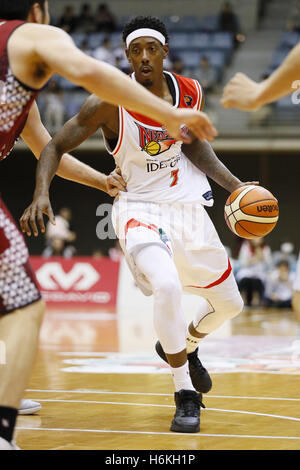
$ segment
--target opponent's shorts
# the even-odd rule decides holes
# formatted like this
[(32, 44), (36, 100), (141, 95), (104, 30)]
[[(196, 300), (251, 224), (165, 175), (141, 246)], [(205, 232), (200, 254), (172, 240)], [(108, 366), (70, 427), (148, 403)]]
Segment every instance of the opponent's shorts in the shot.
[(18, 309), (29, 305), (37, 301), (41, 298), (34, 273), (29, 262), (29, 253), (22, 234), (18, 229), (12, 217), (1, 198), (0, 199), (0, 315), (6, 314)]
[(134, 261), (135, 254), (146, 245), (157, 244), (167, 251), (174, 260), (183, 289), (188, 292), (197, 294), (197, 289), (206, 289), (216, 286), (228, 278), (232, 270), (227, 253), (203, 205), (199, 204), (184, 204), (180, 203), (168, 204), (163, 204), (143, 202), (130, 202), (119, 200), (113, 204), (112, 222), (127, 262), (137, 284), (145, 295), (151, 295), (152, 291), (150, 285), (143, 275), (138, 270)]
[(300, 252), (299, 254), (298, 261), (297, 263), (296, 274), (294, 282), (294, 286), (293, 286), (295, 291), (300, 291)]

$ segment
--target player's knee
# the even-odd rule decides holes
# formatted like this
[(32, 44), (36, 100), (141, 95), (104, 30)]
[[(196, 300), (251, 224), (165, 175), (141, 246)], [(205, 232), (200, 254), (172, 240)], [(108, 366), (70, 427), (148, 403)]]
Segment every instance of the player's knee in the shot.
[(170, 302), (176, 302), (180, 299), (181, 293), (182, 292), (180, 282), (175, 278), (168, 278), (170, 279), (165, 279), (161, 281), (159, 285), (156, 287), (154, 292), (157, 298)]

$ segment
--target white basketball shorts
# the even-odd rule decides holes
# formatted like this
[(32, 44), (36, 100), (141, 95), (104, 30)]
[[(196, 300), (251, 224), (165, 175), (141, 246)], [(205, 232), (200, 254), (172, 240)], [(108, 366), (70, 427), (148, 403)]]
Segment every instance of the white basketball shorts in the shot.
[(197, 294), (197, 289), (201, 290), (219, 285), (229, 277), (232, 271), (227, 253), (203, 205), (199, 204), (163, 204), (143, 202), (131, 202), (119, 200), (113, 204), (112, 222), (128, 264), (135, 278), (137, 284), (146, 295), (152, 295), (151, 286), (144, 277), (137, 269), (134, 262), (134, 256), (140, 249), (149, 244), (158, 244), (173, 257), (183, 289), (191, 293)]

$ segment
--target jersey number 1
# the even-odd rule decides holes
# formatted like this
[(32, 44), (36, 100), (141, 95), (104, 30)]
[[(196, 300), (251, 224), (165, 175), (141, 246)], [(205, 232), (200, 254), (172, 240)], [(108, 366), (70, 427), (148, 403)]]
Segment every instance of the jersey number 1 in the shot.
[(173, 180), (171, 184), (170, 183), (170, 187), (171, 187), (175, 186), (178, 182), (178, 177), (179, 169), (178, 169), (171, 171), (171, 178), (173, 178)]

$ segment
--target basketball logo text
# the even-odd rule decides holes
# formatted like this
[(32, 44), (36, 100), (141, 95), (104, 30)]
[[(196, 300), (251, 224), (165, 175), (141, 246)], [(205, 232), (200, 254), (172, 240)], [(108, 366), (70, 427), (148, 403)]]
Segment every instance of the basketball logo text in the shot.
[(166, 129), (157, 130), (144, 127), (137, 123), (136, 122), (139, 132), (139, 138), (140, 146), (141, 150), (145, 151), (149, 156), (155, 156), (160, 154), (168, 150), (175, 142), (176, 144), (176, 139), (170, 137)]
[(268, 212), (270, 213), (274, 211), (277, 212), (279, 211), (279, 208), (277, 204), (274, 204), (270, 205), (265, 205), (257, 206), (257, 211), (260, 212)]
[(165, 161), (148, 162), (147, 165), (147, 173), (152, 172), (165, 168), (171, 168), (175, 167), (180, 160), (180, 156), (177, 156)]

